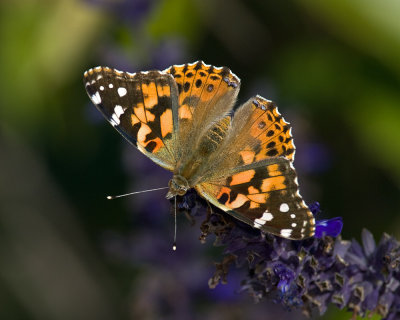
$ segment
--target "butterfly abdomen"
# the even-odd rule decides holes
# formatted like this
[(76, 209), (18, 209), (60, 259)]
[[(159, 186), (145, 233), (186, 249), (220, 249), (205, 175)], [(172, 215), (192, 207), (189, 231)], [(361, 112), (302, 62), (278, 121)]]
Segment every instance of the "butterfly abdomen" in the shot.
[(215, 151), (222, 142), (226, 136), (228, 129), (230, 125), (230, 120), (231, 120), (230, 116), (226, 116), (226, 117), (222, 119), (216, 123), (210, 128), (202, 138), (199, 145), (199, 153), (203, 156), (208, 156)]

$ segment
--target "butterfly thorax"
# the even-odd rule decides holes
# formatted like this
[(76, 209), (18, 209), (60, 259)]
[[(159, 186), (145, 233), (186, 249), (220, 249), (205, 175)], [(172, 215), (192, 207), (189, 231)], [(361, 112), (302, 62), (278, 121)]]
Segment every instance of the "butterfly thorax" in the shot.
[(207, 128), (196, 130), (201, 133), (196, 136), (192, 136), (188, 139), (189, 143), (182, 153), (178, 162), (176, 165), (175, 176), (182, 177), (190, 188), (195, 186), (199, 181), (203, 180), (205, 172), (210, 171), (211, 167), (217, 164), (218, 158), (222, 158), (222, 154), (218, 152), (222, 145), (230, 127), (231, 119), (230, 115), (226, 115), (213, 123)]
[(170, 199), (177, 195), (182, 196), (186, 194), (187, 190), (189, 190), (190, 189), (188, 181), (183, 177), (179, 175), (174, 175), (172, 179), (169, 182), (169, 190), (166, 196), (167, 199)]

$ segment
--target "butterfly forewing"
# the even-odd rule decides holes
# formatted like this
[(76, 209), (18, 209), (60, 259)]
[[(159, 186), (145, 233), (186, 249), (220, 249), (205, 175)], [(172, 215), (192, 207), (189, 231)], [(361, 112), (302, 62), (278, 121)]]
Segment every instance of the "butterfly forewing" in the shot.
[(154, 161), (163, 167), (172, 171), (176, 162), (176, 153), (178, 124), (177, 117), (177, 86), (171, 75), (158, 71), (140, 72), (132, 74), (105, 67), (97, 67), (84, 73), (84, 81), (87, 92), (92, 101), (106, 118), (126, 139)]
[(200, 139), (210, 128), (214, 123), (221, 120), (232, 108), (239, 90), (240, 84), (239, 78), (231, 72), (228, 68), (224, 67), (218, 68), (199, 61), (195, 63), (182, 65), (174, 65), (164, 71), (173, 76), (178, 88), (178, 92), (179, 110), (178, 114), (179, 128), (180, 163), (184, 165), (187, 162), (192, 158), (193, 149), (198, 145)]

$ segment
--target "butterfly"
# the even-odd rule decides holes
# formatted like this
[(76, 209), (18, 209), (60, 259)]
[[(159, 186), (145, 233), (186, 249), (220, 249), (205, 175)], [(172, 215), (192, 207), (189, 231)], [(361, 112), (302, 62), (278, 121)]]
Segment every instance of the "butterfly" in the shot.
[(240, 79), (226, 67), (216, 67), (200, 61), (189, 64), (174, 65), (162, 71), (157, 70), (133, 73), (124, 72), (106, 67), (96, 67), (84, 72), (84, 84), (89, 97), (97, 108), (118, 132), (154, 162), (174, 174), (169, 183), (168, 199), (183, 195), (191, 188), (210, 203), (245, 223), (264, 232), (290, 239), (301, 239), (313, 236), (315, 232), (315, 219), (300, 195), (296, 172), (293, 166), (295, 149), (290, 126), (283, 118), (274, 103), (258, 95), (236, 108), (234, 106), (240, 87)]

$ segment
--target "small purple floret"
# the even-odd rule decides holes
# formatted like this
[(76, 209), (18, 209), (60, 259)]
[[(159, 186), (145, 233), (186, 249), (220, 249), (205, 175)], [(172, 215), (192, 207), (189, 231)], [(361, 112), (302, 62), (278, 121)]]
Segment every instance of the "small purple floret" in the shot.
[(335, 218), (323, 220), (316, 221), (316, 225), (315, 236), (317, 238), (321, 238), (325, 236), (329, 236), (336, 237), (340, 234), (343, 227), (343, 221), (341, 217), (335, 217)]
[(308, 205), (308, 206), (313, 215), (315, 216), (321, 212), (320, 205), (320, 203), (319, 202), (315, 202)]
[(280, 279), (277, 288), (280, 289), (283, 294), (287, 293), (289, 290), (291, 284), (295, 276), (294, 272), (286, 267), (282, 264), (279, 264), (274, 267), (274, 272), (276, 276)]

